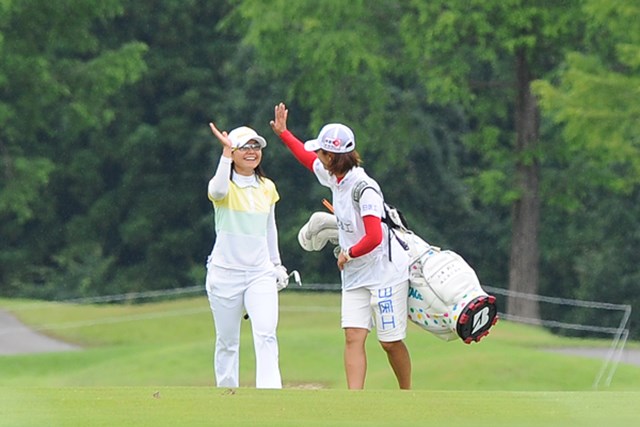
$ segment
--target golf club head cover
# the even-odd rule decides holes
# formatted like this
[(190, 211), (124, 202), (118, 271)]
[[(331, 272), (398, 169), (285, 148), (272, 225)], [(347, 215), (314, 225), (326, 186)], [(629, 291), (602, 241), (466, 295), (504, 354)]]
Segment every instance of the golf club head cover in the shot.
[(338, 244), (338, 230), (336, 218), (333, 214), (322, 212), (314, 212), (311, 216), (307, 223), (305, 223), (298, 233), (298, 240), (302, 248), (307, 251), (320, 251), (329, 243), (336, 245)]

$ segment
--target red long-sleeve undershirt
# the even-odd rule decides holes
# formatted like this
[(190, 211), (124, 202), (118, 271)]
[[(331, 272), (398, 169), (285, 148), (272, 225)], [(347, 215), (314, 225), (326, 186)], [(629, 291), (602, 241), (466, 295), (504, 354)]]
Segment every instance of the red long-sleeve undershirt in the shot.
[[(351, 257), (357, 257), (362, 256), (370, 252), (382, 242), (382, 232), (381, 219), (373, 215), (365, 215), (363, 219), (365, 230), (365, 234), (359, 242), (350, 248), (349, 252)], [(300, 163), (308, 169), (313, 172), (313, 164), (317, 157), (316, 153), (304, 150), (304, 144), (288, 130), (284, 130), (279, 136), (295, 157)]]
[(317, 156), (315, 152), (307, 151), (304, 148), (304, 144), (288, 130), (286, 130), (279, 135), (281, 139), (293, 154), (296, 159), (304, 166), (308, 169), (313, 172), (313, 164)]
[(350, 256), (357, 257), (364, 255), (370, 252), (382, 242), (382, 231), (381, 220), (379, 217), (372, 215), (367, 215), (363, 217), (365, 229), (365, 234), (361, 240), (350, 249)]

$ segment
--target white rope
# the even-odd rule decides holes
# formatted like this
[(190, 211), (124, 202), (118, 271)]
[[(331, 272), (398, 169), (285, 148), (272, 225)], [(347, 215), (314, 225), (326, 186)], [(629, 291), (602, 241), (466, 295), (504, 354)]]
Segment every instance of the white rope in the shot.
[(569, 329), (605, 333), (613, 335), (612, 342), (606, 357), (592, 385), (597, 390), (608, 368), (609, 373), (605, 381), (605, 386), (609, 387), (620, 360), (629, 335), (628, 325), (632, 309), (631, 305), (600, 302), (551, 297), (513, 291), (506, 289), (484, 286), (485, 290), (491, 293), (530, 300), (555, 304), (597, 309), (623, 311), (620, 323), (617, 328), (561, 322), (550, 320), (528, 318), (502, 313), (498, 315), (507, 320), (512, 320), (517, 322)]
[[(35, 331), (53, 331), (57, 330), (81, 328), (107, 324), (113, 324), (162, 318), (168, 317), (187, 316), (199, 314), (210, 311), (208, 304), (200, 308), (196, 308), (176, 310), (167, 310), (136, 314), (122, 315), (72, 322), (52, 323), (29, 328)], [(303, 313), (318, 312), (326, 313), (333, 312), (337, 313), (340, 311), (339, 307), (329, 306), (282, 306), (279, 311), (286, 312), (299, 312)], [(16, 327), (0, 328), (0, 335), (6, 335), (23, 330), (22, 328)]]
[(625, 311), (632, 308), (630, 305), (606, 303), (602, 302), (551, 297), (514, 291), (508, 289), (498, 288), (483, 285), (483, 288), (490, 293), (516, 297), (524, 299), (563, 305), (577, 306), (582, 307)]
[(51, 301), (44, 301), (28, 302), (14, 305), (10, 308), (20, 310), (27, 310), (39, 308), (43, 306), (49, 306), (55, 304), (76, 304), (80, 305), (98, 303), (105, 303), (121, 301), (128, 301), (145, 299), (149, 299), (157, 297), (175, 296), (189, 294), (206, 293), (204, 286), (194, 286), (190, 287), (173, 289), (156, 290), (109, 295), (92, 297), (75, 298)]
[(562, 322), (552, 320), (536, 319), (507, 314), (499, 312), (498, 314), (501, 319), (532, 325), (540, 325), (548, 327), (552, 327), (566, 329), (595, 332), (609, 334), (614, 334), (618, 332), (618, 328), (578, 324)]

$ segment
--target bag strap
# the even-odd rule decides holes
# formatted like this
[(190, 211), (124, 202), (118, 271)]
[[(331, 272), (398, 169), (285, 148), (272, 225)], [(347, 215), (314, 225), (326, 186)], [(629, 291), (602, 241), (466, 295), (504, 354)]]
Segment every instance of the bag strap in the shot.
[(364, 191), (370, 188), (377, 192), (382, 198), (382, 196), (375, 187), (371, 186), (367, 181), (363, 180), (361, 181), (360, 181), (353, 187), (352, 192), (352, 198), (355, 203), (358, 204)]
[(364, 180), (362, 180), (355, 184), (352, 191), (352, 198), (355, 206), (359, 206), (359, 202), (365, 190), (371, 189), (380, 195), (383, 201), (383, 215), (382, 222), (387, 225), (388, 235), (388, 250), (389, 260), (392, 261), (391, 246), (391, 236), (393, 235), (405, 251), (409, 250), (408, 244), (397, 235), (390, 223), (392, 221), (389, 217), (387, 205), (381, 192)]

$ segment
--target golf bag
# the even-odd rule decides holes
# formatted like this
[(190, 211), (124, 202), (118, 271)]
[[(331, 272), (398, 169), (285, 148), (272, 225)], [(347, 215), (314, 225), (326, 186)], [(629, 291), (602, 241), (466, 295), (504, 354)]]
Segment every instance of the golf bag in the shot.
[(447, 342), (459, 338), (467, 344), (478, 341), (489, 333), (489, 329), (497, 322), (497, 310), (494, 296), (488, 295), (482, 288), (475, 272), (463, 258), (455, 252), (430, 245), (411, 231), (394, 230), (408, 245), (411, 259), (408, 304), (408, 317), (412, 322)]

